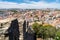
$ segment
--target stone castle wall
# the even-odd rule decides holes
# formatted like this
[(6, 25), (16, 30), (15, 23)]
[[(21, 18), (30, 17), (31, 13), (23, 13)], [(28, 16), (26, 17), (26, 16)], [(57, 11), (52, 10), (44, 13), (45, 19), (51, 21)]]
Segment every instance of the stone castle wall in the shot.
[[(8, 33), (6, 32), (8, 28), (9, 28), (12, 21), (11, 19), (11, 21), (3, 23), (0, 23), (0, 40), (9, 40), (8, 35), (6, 38), (4, 34), (4, 33)], [(23, 21), (18, 21), (19, 25), (20, 37), (20, 38), (18, 39), (23, 40), (23, 26), (22, 28), (23, 24)]]
[[(36, 38), (34, 33), (32, 34), (31, 35), (30, 31), (26, 30), (29, 29), (30, 30), (28, 26), (29, 22), (26, 22), (26, 19), (25, 21), (23, 20), (17, 19), (19, 20), (15, 19), (13, 20), (11, 20), (7, 22), (0, 23), (0, 40), (36, 40), (34, 39)], [(14, 38), (10, 37), (13, 35)], [(17, 33), (17, 31), (18, 31), (18, 32)], [(19, 34), (19, 35), (18, 36), (18, 34)], [(12, 38), (13, 39), (11, 39), (11, 38)]]

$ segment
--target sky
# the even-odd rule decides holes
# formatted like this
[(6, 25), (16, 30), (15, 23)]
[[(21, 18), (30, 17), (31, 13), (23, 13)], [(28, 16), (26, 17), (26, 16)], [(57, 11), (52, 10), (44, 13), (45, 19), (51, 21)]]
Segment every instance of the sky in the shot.
[(35, 9), (48, 8), (56, 8), (60, 9), (60, 0), (0, 0), (0, 9), (3, 8), (18, 8), (27, 9), (25, 8), (30, 9)]

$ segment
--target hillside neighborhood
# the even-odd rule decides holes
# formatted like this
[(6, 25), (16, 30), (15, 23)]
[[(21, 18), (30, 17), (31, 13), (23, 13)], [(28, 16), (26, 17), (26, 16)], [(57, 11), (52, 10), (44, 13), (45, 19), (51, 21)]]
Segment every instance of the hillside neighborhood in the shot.
[(26, 10), (22, 9), (20, 10), (4, 10), (0, 12), (0, 20), (3, 20), (9, 18), (13, 18), (11, 17), (17, 18), (21, 20), (26, 20), (30, 22), (30, 23), (35, 21), (42, 22), (45, 24), (51, 24), (51, 25), (56, 27), (60, 27), (60, 10), (52, 10), (48, 9), (44, 10), (35, 9), (37, 10), (31, 9), (33, 10), (26, 9), (28, 10), (24, 9)]

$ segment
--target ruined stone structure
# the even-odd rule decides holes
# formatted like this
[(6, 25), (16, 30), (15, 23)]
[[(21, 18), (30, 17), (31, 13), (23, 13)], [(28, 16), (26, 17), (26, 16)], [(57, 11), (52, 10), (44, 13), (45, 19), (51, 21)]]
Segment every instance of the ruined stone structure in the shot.
[[(19, 40), (23, 40), (23, 27), (22, 26), (23, 26), (23, 21), (18, 21), (18, 20), (14, 19), (13, 20), (7, 21), (6, 22), (0, 22), (0, 40), (11, 40), (11, 39), (9, 39), (10, 38), (10, 34), (14, 36), (15, 33), (15, 36), (19, 37)], [(20, 35), (17, 36), (16, 33)], [(15, 30), (14, 32), (13, 30)], [(16, 33), (15, 32), (16, 31)], [(17, 30), (16, 29), (17, 29)], [(19, 29), (19, 30), (18, 30)], [(12, 31), (12, 32), (11, 32)], [(18, 32), (17, 32), (18, 31)], [(19, 33), (20, 32), (20, 33)], [(12, 40), (13, 40), (13, 39)]]
[[(37, 40), (35, 39), (36, 37), (34, 33), (31, 33), (29, 30), (30, 30), (28, 26), (29, 22), (27, 22), (26, 20), (24, 21), (24, 20), (21, 21), (19, 19), (17, 20), (17, 19), (14, 19), (7, 22), (2, 22), (2, 23), (0, 23), (0, 40)], [(30, 33), (29, 33), (30, 32)]]
[(33, 29), (32, 31), (30, 27), (29, 26), (29, 21), (27, 21), (25, 20), (23, 24), (23, 40), (36, 40), (36, 36), (34, 32), (33, 33)]

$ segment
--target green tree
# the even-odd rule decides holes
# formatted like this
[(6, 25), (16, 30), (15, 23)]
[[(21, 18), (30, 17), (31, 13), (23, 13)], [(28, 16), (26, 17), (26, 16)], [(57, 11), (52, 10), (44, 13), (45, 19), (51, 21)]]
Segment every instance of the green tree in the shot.
[(55, 38), (56, 28), (50, 25), (47, 25), (39, 24), (35, 22), (32, 26), (38, 38), (39, 37), (44, 39), (49, 38)]
[(42, 25), (43, 24), (38, 24), (36, 21), (32, 26), (32, 27), (34, 30), (38, 38), (39, 36), (40, 32), (39, 34), (40, 28)]
[(59, 28), (56, 33), (56, 39), (54, 40), (60, 40), (60, 28)]
[(45, 38), (49, 38), (52, 39), (50, 38), (54, 39), (55, 38), (56, 28), (50, 25), (45, 25), (47, 26), (44, 26), (45, 37), (44, 35)]

